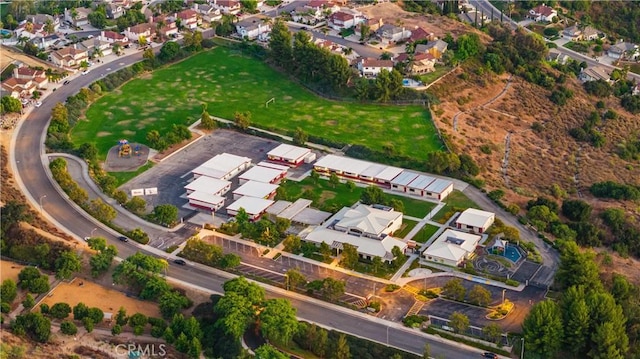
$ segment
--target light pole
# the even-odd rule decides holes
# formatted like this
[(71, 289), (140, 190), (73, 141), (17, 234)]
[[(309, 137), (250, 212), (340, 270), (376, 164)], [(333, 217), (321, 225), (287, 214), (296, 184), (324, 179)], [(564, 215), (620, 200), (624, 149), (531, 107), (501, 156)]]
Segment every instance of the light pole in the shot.
[(47, 197), (46, 193), (45, 195), (43, 195), (39, 198), (40, 210), (42, 213), (43, 209), (43, 205), (42, 200)]
[(97, 227), (93, 229), (92, 230), (90, 234), (90, 238), (93, 238), (93, 235), (96, 230), (97, 230)]
[(524, 347), (525, 339), (523, 336), (521, 339), (522, 344), (521, 347), (521, 354), (520, 359), (523, 359), (524, 355)]
[(288, 292), (289, 289), (289, 278), (288, 274), (284, 274), (285, 280), (285, 287)]
[(503, 289), (502, 294), (502, 305), (504, 305), (505, 299), (505, 295), (506, 289)]

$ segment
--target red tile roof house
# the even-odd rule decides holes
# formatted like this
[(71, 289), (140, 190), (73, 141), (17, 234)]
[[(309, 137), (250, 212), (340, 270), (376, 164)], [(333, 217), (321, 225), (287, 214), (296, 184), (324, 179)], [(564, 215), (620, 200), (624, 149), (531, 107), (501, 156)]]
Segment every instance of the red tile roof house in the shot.
[(362, 27), (365, 26), (369, 26), (369, 34), (365, 34), (365, 37), (370, 36), (372, 32), (374, 32), (384, 25), (383, 19), (381, 18), (370, 18), (372, 19), (367, 19), (359, 23), (355, 28), (355, 35), (362, 37)]
[(156, 25), (152, 23), (142, 23), (144, 24), (139, 24), (128, 28), (124, 30), (124, 35), (128, 37), (130, 41), (139, 42), (140, 37), (144, 37), (148, 41), (152, 40), (155, 36)]
[(367, 77), (375, 77), (384, 69), (390, 72), (393, 70), (393, 60), (381, 60), (370, 58), (363, 58), (358, 61), (356, 65), (362, 76)]
[(339, 11), (340, 7), (332, 1), (324, 0), (311, 0), (303, 6), (314, 11), (314, 13), (321, 13), (325, 11), (325, 10), (329, 10), (330, 13), (334, 13)]
[(41, 89), (45, 89), (47, 84), (49, 83), (49, 79), (46, 75), (45, 71), (33, 69), (25, 66), (14, 68), (13, 73), (13, 77), (14, 77), (20, 80), (31, 80), (35, 83), (37, 87)]
[(409, 61), (409, 55), (406, 53), (401, 53), (393, 60), (397, 63), (405, 63), (407, 69), (409, 73), (414, 74), (420, 74), (427, 73), (435, 71), (436, 58), (432, 54), (426, 53), (416, 53), (411, 61)]
[(361, 22), (365, 20), (363, 16), (356, 14), (349, 13), (344, 11), (338, 11), (338, 12), (331, 14), (328, 19), (328, 25), (333, 29), (337, 31), (354, 27)]
[(214, 8), (219, 9), (222, 13), (227, 14), (235, 14), (239, 13), (241, 9), (241, 3), (237, 0), (210, 0), (210, 4), (214, 6)]
[(537, 22), (537, 21), (541, 21), (552, 22), (553, 18), (557, 17), (557, 11), (550, 7), (543, 4), (538, 6), (537, 6), (530, 10), (528, 17), (532, 19)]
[(179, 19), (182, 26), (190, 30), (196, 30), (200, 22), (199, 17), (198, 19), (198, 14), (195, 10), (191, 9), (186, 9), (173, 16), (177, 20)]
[(411, 35), (407, 41), (409, 42), (413, 42), (423, 40), (432, 40), (434, 39), (434, 35), (433, 33), (429, 33), (425, 30), (419, 27), (417, 27), (413, 30), (411, 30)]
[(1, 83), (3, 91), (7, 92), (13, 97), (27, 97), (31, 95), (37, 88), (37, 84), (33, 80), (29, 79), (20, 79), (12, 77)]
[(98, 38), (100, 41), (104, 41), (112, 44), (116, 43), (120, 44), (120, 45), (129, 43), (129, 40), (127, 36), (111, 31), (101, 31), (101, 33)]
[(16, 37), (20, 38), (21, 37), (25, 37), (31, 39), (38, 37), (44, 37), (48, 34), (44, 30), (44, 24), (34, 24), (30, 22), (26, 22), (15, 29)]
[(63, 66), (68, 67), (78, 66), (83, 61), (88, 60), (88, 52), (83, 49), (79, 49), (72, 45), (73, 46), (66, 47), (60, 50), (52, 52), (50, 56), (53, 63), (59, 66)]

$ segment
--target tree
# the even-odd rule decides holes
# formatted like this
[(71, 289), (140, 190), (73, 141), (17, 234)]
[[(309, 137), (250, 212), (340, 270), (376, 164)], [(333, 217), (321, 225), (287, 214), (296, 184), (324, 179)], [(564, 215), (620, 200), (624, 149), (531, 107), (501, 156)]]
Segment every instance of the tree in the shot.
[(382, 204), (386, 202), (386, 197), (384, 193), (380, 187), (372, 185), (365, 188), (362, 193), (360, 198), (360, 202), (367, 205), (376, 204)]
[(92, 321), (90, 317), (85, 317), (82, 321), (86, 331), (89, 333), (90, 333), (93, 331), (95, 323)]
[[(255, 359), (287, 359), (288, 356), (279, 351), (274, 347), (268, 344), (264, 344), (255, 350)], [(245, 0), (248, 1), (250, 0)]]
[(381, 258), (377, 256), (374, 256), (372, 260), (372, 268), (371, 268), (374, 274), (379, 274), (380, 271), (383, 267), (383, 263)]
[(325, 278), (322, 282), (322, 293), (325, 297), (331, 301), (336, 301), (339, 297), (343, 295), (345, 291), (345, 282), (341, 280), (337, 280), (330, 278)]
[(295, 131), (293, 136), (293, 140), (294, 144), (299, 145), (305, 145), (308, 140), (308, 135), (302, 128), (298, 127)]
[(495, 343), (499, 343), (501, 338), (502, 338), (502, 329), (499, 324), (493, 323), (491, 323), (484, 327), (483, 326), (482, 332), (484, 336), (490, 340)]
[(467, 331), (470, 325), (469, 318), (465, 315), (457, 311), (452, 313), (449, 319), (450, 320), (449, 325), (456, 333), (463, 333)]
[(81, 258), (75, 253), (71, 251), (66, 251), (61, 253), (57, 260), (55, 262), (56, 275), (56, 279), (69, 279), (76, 272), (80, 271), (82, 267)]
[(342, 261), (341, 262), (344, 267), (351, 269), (356, 269), (358, 265), (359, 260), (359, 256), (356, 247), (347, 243), (343, 243), (343, 249), (341, 253), (342, 257)]
[(125, 208), (134, 213), (139, 214), (143, 213), (145, 211), (146, 207), (146, 202), (143, 198), (138, 196), (134, 196), (125, 204)]
[(318, 172), (314, 169), (312, 169), (310, 176), (310, 177), (314, 183), (315, 184), (317, 184), (320, 176)]
[(164, 318), (172, 318), (173, 316), (189, 306), (189, 299), (181, 294), (175, 291), (168, 291), (162, 295), (159, 299), (159, 305), (160, 311)]
[(0, 113), (20, 113), (22, 110), (22, 106), (21, 102), (17, 99), (10, 96), (3, 96), (0, 101), (0, 107), (2, 110)]
[(136, 313), (129, 317), (129, 325), (132, 327), (136, 327), (141, 326), (143, 327), (147, 325), (148, 319), (144, 314), (140, 313)]
[(551, 222), (557, 221), (558, 219), (557, 215), (553, 212), (545, 205), (538, 205), (530, 208), (527, 216), (538, 229), (539, 230), (546, 230)]
[(335, 173), (331, 173), (329, 178), (329, 182), (332, 187), (335, 188), (340, 183), (340, 179), (339, 178)]
[(534, 305), (523, 323), (523, 333), (527, 347), (529, 352), (535, 353), (545, 358), (551, 358), (560, 348), (563, 335), (563, 325), (559, 308), (557, 304), (550, 300), (545, 300)]
[(589, 353), (589, 357), (596, 359), (624, 359), (626, 351), (622, 351), (623, 349), (618, 347), (617, 343), (618, 341), (617, 334), (614, 328), (614, 324), (610, 322), (606, 322), (597, 326), (591, 337), (591, 341), (595, 344)]
[(350, 359), (351, 357), (350, 348), (348, 344), (347, 339), (345, 334), (340, 334), (336, 347), (335, 353), (334, 354), (334, 358), (337, 359)]
[(568, 348), (570, 352), (577, 356), (581, 353), (584, 353), (587, 345), (588, 338), (586, 334), (589, 332), (590, 319), (589, 308), (587, 308), (585, 291), (582, 286), (572, 286), (565, 291), (559, 304), (563, 319), (564, 329), (563, 343)]
[(448, 281), (443, 288), (443, 294), (448, 297), (452, 298), (452, 299), (460, 301), (464, 300), (466, 294), (466, 290), (463, 285), (461, 280), (456, 278)]
[(287, 69), (291, 67), (293, 59), (292, 38), (291, 33), (283, 20), (277, 18), (271, 30), (269, 42), (270, 56), (277, 66)]
[(60, 326), (60, 329), (63, 334), (68, 335), (73, 335), (77, 334), (77, 328), (75, 324), (73, 322), (69, 321), (63, 321)]
[(482, 286), (476, 284), (469, 292), (469, 300), (470, 302), (480, 306), (487, 306), (491, 301), (491, 292)]
[(430, 344), (428, 343), (426, 343), (424, 348), (423, 351), (422, 359), (430, 359), (431, 357)]
[(243, 8), (249, 13), (253, 13), (257, 11), (257, 1), (251, 0), (240, 0), (242, 7)]
[(116, 210), (108, 204), (104, 202), (101, 198), (96, 198), (91, 201), (91, 208), (93, 216), (97, 219), (103, 222), (109, 222), (116, 218), (117, 214)]
[(168, 204), (159, 205), (154, 207), (152, 215), (155, 220), (160, 223), (169, 227), (176, 223), (178, 219), (178, 209), (174, 205)]
[(580, 222), (588, 220), (591, 214), (592, 208), (587, 202), (580, 200), (565, 200), (562, 205), (562, 212), (567, 218), (571, 220)]
[(158, 58), (163, 61), (166, 62), (170, 61), (174, 59), (179, 55), (181, 50), (179, 44), (175, 42), (169, 41), (164, 44), (161, 49), (158, 55)]
[(28, 309), (32, 308), (35, 304), (35, 301), (33, 297), (29, 292), (26, 296), (22, 303), (23, 307), (27, 309)]
[(295, 268), (290, 268), (286, 273), (286, 279), (288, 282), (288, 287), (291, 289), (296, 289), (299, 285), (304, 284), (308, 281), (307, 280), (306, 278), (299, 270)]
[[(609, 342), (605, 343), (597, 341), (603, 339), (605, 332), (598, 335), (592, 335), (589, 345), (592, 353), (597, 353), (601, 357), (602, 353), (610, 351), (613, 346), (622, 353), (626, 353), (629, 348), (629, 338), (625, 329), (627, 320), (621, 306), (615, 302), (614, 298), (610, 293), (600, 290), (592, 291), (587, 295), (586, 302), (590, 310), (590, 333), (595, 334), (600, 326), (608, 322), (609, 324), (606, 329), (607, 338), (611, 337), (614, 339)], [(608, 332), (612, 332), (611, 336)]]
[(224, 269), (229, 268), (233, 268), (239, 266), (241, 263), (241, 258), (237, 254), (231, 253), (227, 253), (229, 254), (226, 254), (221, 258), (219, 262), (219, 266)]
[(35, 14), (36, 12), (35, 4), (34, 0), (15, 0), (10, 2), (7, 10), (10, 15), (18, 21), (24, 20), (28, 14)]
[(323, 258), (323, 261), (327, 261), (331, 258), (332, 254), (332, 252), (331, 247), (324, 241), (320, 244), (319, 251)]
[(286, 251), (294, 254), (300, 252), (302, 246), (300, 237), (296, 236), (297, 235), (290, 234), (283, 240), (284, 250)]
[(74, 320), (78, 320), (78, 321), (82, 320), (89, 315), (89, 307), (84, 304), (84, 303), (80, 302), (73, 308)]
[(123, 326), (127, 324), (129, 319), (127, 315), (126, 310), (124, 307), (120, 307), (115, 317), (116, 324), (119, 325)]
[(603, 287), (599, 278), (599, 269), (594, 261), (595, 255), (589, 251), (582, 252), (575, 242), (565, 242), (561, 248), (560, 263), (559, 268), (556, 274), (556, 280), (561, 288), (568, 288), (574, 286), (582, 285), (586, 288), (597, 289)]
[(3, 303), (7, 303), (11, 304), (15, 299), (17, 295), (17, 286), (14, 281), (10, 279), (5, 279), (2, 283), (0, 287), (0, 299)]
[(102, 322), (104, 318), (104, 314), (102, 310), (96, 307), (92, 307), (88, 309), (87, 317), (84, 319), (88, 318), (93, 322), (91, 323), (97, 324)]
[(208, 130), (212, 130), (216, 128), (216, 123), (214, 119), (213, 120), (207, 111), (207, 109), (206, 104), (203, 104), (203, 111), (201, 115), (201, 121), (200, 125), (203, 129)]
[(271, 299), (266, 301), (264, 306), (259, 316), (261, 327), (261, 331), (264, 337), (270, 341), (283, 344), (288, 345), (293, 337), (298, 332), (298, 321), (296, 317), (296, 309), (292, 307), (290, 301), (283, 299)]
[(234, 114), (234, 122), (237, 127), (242, 130), (247, 130), (250, 126), (251, 113), (247, 111), (248, 112), (237, 112), (237, 110)]
[(66, 303), (57, 303), (50, 307), (49, 311), (49, 315), (50, 315), (54, 318), (58, 319), (62, 319), (66, 318), (70, 314), (72, 310), (70, 306)]
[(94, 27), (99, 29), (103, 29), (106, 26), (107, 22), (107, 17), (105, 12), (103, 11), (96, 11), (98, 10), (91, 12), (88, 16), (88, 20), (90, 24)]

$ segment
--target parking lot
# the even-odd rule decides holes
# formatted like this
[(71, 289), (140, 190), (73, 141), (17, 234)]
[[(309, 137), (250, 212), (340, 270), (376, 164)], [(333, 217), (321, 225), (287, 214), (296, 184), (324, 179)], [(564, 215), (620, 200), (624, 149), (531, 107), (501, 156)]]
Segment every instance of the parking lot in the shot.
[[(190, 171), (214, 156), (225, 152), (250, 158), (255, 163), (266, 160), (266, 154), (280, 144), (279, 142), (224, 129), (219, 129), (214, 132), (203, 137), (186, 148), (181, 150), (162, 162), (156, 165), (119, 188), (128, 193), (133, 189), (158, 187), (158, 195), (143, 196), (147, 203), (154, 206), (160, 204), (172, 204), (178, 207), (180, 217), (187, 217), (193, 210), (182, 207), (189, 202), (184, 196), (185, 192), (184, 187), (192, 177)], [(289, 170), (290, 174), (296, 177), (307, 171), (309, 166)], [(232, 179), (232, 190), (238, 187), (238, 177)], [(229, 191), (227, 205), (231, 203), (232, 191)]]

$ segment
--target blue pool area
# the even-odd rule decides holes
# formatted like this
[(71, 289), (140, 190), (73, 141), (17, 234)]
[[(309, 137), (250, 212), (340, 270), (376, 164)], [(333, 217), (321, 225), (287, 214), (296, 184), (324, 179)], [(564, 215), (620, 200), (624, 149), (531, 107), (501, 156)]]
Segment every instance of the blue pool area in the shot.
[(8, 30), (4, 29), (0, 29), (0, 35), (5, 36), (3, 37), (9, 36), (13, 33), (12, 32)]
[(522, 259), (522, 255), (516, 246), (508, 244), (504, 248), (500, 247), (493, 247), (487, 250), (490, 253), (496, 255), (502, 256), (510, 260), (511, 262), (516, 263)]
[(404, 87), (416, 87), (424, 85), (422, 83), (422, 82), (407, 78), (406, 78), (402, 80), (402, 82)]

